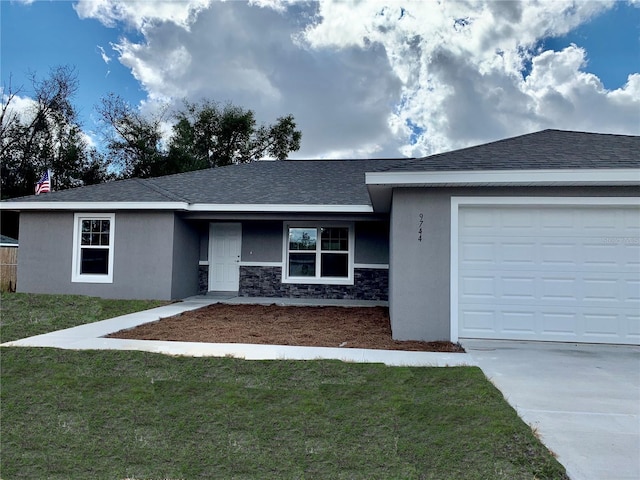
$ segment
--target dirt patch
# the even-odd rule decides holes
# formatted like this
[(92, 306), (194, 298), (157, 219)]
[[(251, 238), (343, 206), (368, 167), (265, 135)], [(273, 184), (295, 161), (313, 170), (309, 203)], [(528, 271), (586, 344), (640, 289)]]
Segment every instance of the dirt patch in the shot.
[(394, 350), (450, 352), (465, 352), (460, 345), (449, 342), (398, 341), (392, 340), (388, 309), (383, 307), (316, 307), (298, 306), (214, 304), (203, 308), (111, 334), (110, 338), (221, 343), (236, 343), (359, 348)]

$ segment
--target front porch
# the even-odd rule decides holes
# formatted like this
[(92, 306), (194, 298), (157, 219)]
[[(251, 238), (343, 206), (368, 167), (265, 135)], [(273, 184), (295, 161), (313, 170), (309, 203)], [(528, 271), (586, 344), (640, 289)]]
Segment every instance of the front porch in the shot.
[(237, 292), (218, 292), (212, 291), (183, 299), (186, 302), (198, 302), (206, 304), (218, 303), (235, 304), (247, 304), (293, 306), (331, 306), (354, 307), (375, 307), (379, 306), (388, 307), (388, 301), (384, 300), (339, 299), (315, 298), (264, 297), (259, 297), (239, 296)]

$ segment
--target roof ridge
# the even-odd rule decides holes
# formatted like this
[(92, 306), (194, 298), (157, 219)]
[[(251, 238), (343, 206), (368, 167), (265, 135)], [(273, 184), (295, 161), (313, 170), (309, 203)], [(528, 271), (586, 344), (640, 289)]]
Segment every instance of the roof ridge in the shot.
[(578, 131), (547, 128), (548, 129), (525, 133), (511, 137), (503, 138), (479, 144), (436, 153), (421, 157), (415, 158), (416, 161), (421, 163), (425, 161), (434, 160), (442, 156), (449, 156), (453, 153), (460, 153), (472, 150), (510, 143), (532, 137), (539, 137), (545, 134), (556, 133), (571, 135), (580, 135), (617, 137), (638, 138), (638, 136), (632, 135), (608, 133), (592, 132)]
[[(280, 162), (288, 163), (295, 162), (366, 162), (388, 162), (397, 161), (412, 160), (416, 157), (386, 157), (384, 158), (334, 158), (318, 159), (310, 158), (288, 159), (280, 160)], [(265, 162), (264, 160), (260, 160), (260, 162)]]
[(135, 182), (151, 190), (174, 201), (178, 201), (188, 203), (190, 203), (188, 199), (185, 198), (168, 191), (152, 183), (155, 178), (140, 179), (142, 178), (134, 178)]

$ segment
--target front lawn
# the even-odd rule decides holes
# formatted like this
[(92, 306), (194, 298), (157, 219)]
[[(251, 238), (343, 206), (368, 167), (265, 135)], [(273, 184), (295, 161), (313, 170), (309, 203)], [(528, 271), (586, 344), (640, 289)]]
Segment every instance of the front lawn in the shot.
[(110, 318), (167, 304), (167, 302), (151, 300), (109, 300), (93, 297), (74, 295), (49, 295), (14, 293), (0, 293), (0, 343), (11, 341)]
[(258, 479), (566, 479), (564, 469), (542, 445), (477, 367), (443, 368), (389, 367), (378, 364), (359, 364), (334, 361), (247, 361), (236, 359), (174, 357), (142, 352), (108, 351), (73, 351), (42, 348), (3, 347), (0, 351), (2, 380), (0, 422), (2, 428), (0, 477), (5, 480), (42, 478), (55, 479), (192, 479), (197, 478)]

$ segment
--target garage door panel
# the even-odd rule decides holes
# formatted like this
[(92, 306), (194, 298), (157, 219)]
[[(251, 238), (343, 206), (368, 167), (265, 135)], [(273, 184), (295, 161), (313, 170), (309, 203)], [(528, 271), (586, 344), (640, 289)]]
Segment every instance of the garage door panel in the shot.
[(520, 241), (518, 242), (501, 242), (499, 245), (499, 258), (503, 264), (518, 268), (527, 266), (531, 267), (535, 265), (535, 256), (532, 256), (532, 252), (535, 252), (536, 244), (530, 241)]
[(540, 315), (539, 330), (542, 335), (547, 337), (556, 336), (561, 336), (567, 339), (574, 339), (579, 328), (578, 316), (575, 312), (564, 310), (549, 310), (543, 309)]
[(518, 303), (527, 302), (534, 302), (536, 299), (536, 280), (530, 276), (512, 276), (508, 274), (504, 274), (500, 277), (501, 291), (501, 298), (507, 301), (514, 301)]
[(640, 210), (636, 207), (482, 207), (461, 207), (459, 211), (458, 266), (458, 314), (459, 336), (466, 337), (621, 343), (640, 343), (640, 241), (635, 237), (640, 231)]
[(636, 344), (640, 344), (640, 314), (636, 315), (628, 315), (623, 319), (626, 336), (631, 339), (634, 339)]
[(632, 302), (640, 308), (640, 280), (636, 279), (624, 279), (622, 283), (625, 296), (628, 302)]
[(504, 231), (512, 235), (526, 235), (531, 233), (535, 224), (535, 218), (536, 212), (525, 212), (509, 210), (502, 210), (498, 215), (494, 215), (492, 219), (496, 220), (492, 226), (494, 228), (499, 225)]
[(636, 270), (640, 269), (640, 237), (629, 237), (625, 237), (626, 243), (622, 243), (619, 247), (625, 251), (621, 255), (625, 260), (624, 266), (628, 268)]
[(479, 299), (485, 299), (492, 301), (499, 295), (496, 289), (496, 278), (489, 276), (466, 276), (463, 280), (462, 288), (464, 293), (464, 297), (472, 301), (476, 301)]
[(496, 316), (494, 310), (484, 309), (482, 305), (478, 305), (474, 308), (472, 305), (462, 313), (466, 330), (471, 336), (475, 336), (479, 338), (491, 338), (492, 333), (496, 330)]
[(531, 336), (536, 334), (535, 330), (532, 325), (535, 325), (535, 315), (533, 312), (525, 310), (512, 310), (506, 309), (501, 312), (499, 325), (500, 331), (510, 334), (526, 335)]
[(472, 267), (475, 266), (484, 266), (495, 263), (495, 251), (496, 245), (488, 241), (483, 242), (468, 242), (463, 245), (462, 251), (462, 255), (464, 259), (464, 263)]
[(462, 303), (486, 301), (492, 304), (501, 304), (510, 305), (516, 303), (547, 305), (607, 305), (613, 308), (640, 308), (640, 281), (631, 273), (622, 273), (616, 277), (610, 272), (584, 272), (580, 275), (563, 273), (529, 272), (525, 275), (504, 270), (491, 275), (481, 275), (478, 270), (459, 279), (459, 297)]
[(601, 240), (599, 244), (589, 243), (580, 246), (584, 251), (584, 255), (583, 255), (585, 267), (605, 268), (609, 267), (614, 268), (625, 265), (623, 264), (628, 262), (620, 253), (616, 245), (603, 243)]
[(461, 318), (465, 324), (465, 336), (473, 338), (506, 338), (520, 340), (562, 341), (569, 342), (600, 342), (619, 343), (620, 331), (624, 331), (626, 336), (629, 340), (640, 339), (638, 328), (640, 318), (626, 315), (613, 313), (602, 310), (598, 312), (588, 313), (565, 308), (553, 307), (543, 308), (536, 312), (505, 307), (499, 311), (483, 310), (481, 304), (464, 312)]
[(579, 221), (578, 217), (568, 210), (560, 210), (552, 208), (545, 209), (537, 210), (535, 211), (538, 216), (537, 220), (540, 226), (539, 231), (536, 231), (536, 234), (541, 233), (545, 235), (562, 235), (573, 232)]
[(584, 313), (583, 317), (584, 319), (583, 323), (584, 327), (583, 335), (587, 340), (590, 338), (608, 338), (613, 341), (619, 336), (621, 328), (624, 326), (620, 324), (623, 316), (605, 312)]
[(579, 252), (575, 241), (567, 241), (555, 240), (542, 243), (539, 246), (540, 253), (539, 262), (542, 266), (548, 266), (554, 269), (561, 267), (565, 268), (576, 267), (579, 263)]
[(583, 278), (583, 293), (582, 300), (588, 302), (609, 303), (615, 306), (622, 301), (623, 303), (626, 299), (626, 293), (624, 289), (619, 287), (624, 286), (625, 282), (614, 279), (594, 278)]

